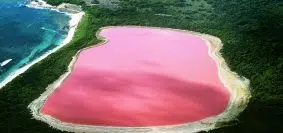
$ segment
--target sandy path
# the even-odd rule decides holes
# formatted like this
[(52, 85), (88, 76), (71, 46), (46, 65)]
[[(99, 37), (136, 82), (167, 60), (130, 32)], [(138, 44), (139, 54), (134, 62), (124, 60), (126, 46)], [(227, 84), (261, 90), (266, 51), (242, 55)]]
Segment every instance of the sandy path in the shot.
[[(216, 124), (218, 123), (225, 122), (235, 119), (239, 113), (243, 111), (246, 107), (250, 97), (249, 88), (248, 89), (249, 83), (247, 79), (240, 77), (235, 73), (231, 72), (221, 55), (219, 51), (223, 45), (221, 42), (221, 40), (213, 36), (185, 30), (169, 29), (175, 31), (184, 32), (198, 36), (205, 41), (209, 49), (209, 55), (217, 62), (218, 70), (218, 74), (221, 80), (224, 84), (226, 88), (228, 88), (231, 95), (229, 104), (224, 112), (219, 115), (206, 118), (202, 120), (178, 125), (167, 126), (145, 127), (130, 128), (126, 127), (109, 127), (99, 126), (81, 125), (69, 123), (62, 122), (50, 116), (41, 113), (41, 108), (44, 104), (47, 98), (52, 94), (55, 89), (59, 87), (72, 71), (73, 66), (75, 63), (79, 54), (83, 49), (78, 52), (73, 58), (68, 68), (68, 71), (52, 84), (47, 87), (45, 92), (37, 99), (32, 102), (28, 107), (35, 119), (42, 121), (57, 129), (72, 132), (102, 133), (125, 133), (129, 132), (154, 133), (187, 133), (191, 132), (206, 131), (218, 128)], [(108, 41), (99, 35), (100, 31), (107, 28), (114, 28), (112, 27), (106, 27), (101, 29), (97, 33), (97, 37), (105, 42), (93, 46), (88, 48), (96, 47), (104, 44)], [(144, 27), (147, 28), (158, 28), (156, 27)], [(136, 26), (126, 26), (129, 27), (138, 27)]]

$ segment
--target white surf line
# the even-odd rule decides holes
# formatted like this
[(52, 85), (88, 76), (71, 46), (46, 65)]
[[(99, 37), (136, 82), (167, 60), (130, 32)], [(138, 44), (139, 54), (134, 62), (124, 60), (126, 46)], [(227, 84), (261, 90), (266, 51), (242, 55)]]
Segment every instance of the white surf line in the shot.
[[(12, 73), (7, 77), (0, 83), (0, 89), (4, 87), (4, 86), (10, 82), (19, 75), (23, 73), (27, 70), (33, 65), (39, 62), (51, 54), (55, 52), (59, 49), (66, 45), (67, 44), (71, 41), (74, 35), (76, 29), (80, 21), (85, 13), (83, 11), (81, 12), (72, 14), (72, 13), (63, 12), (66, 14), (70, 16), (71, 18), (69, 22), (69, 26), (71, 27), (66, 38), (62, 41), (62, 43), (55, 48), (47, 52), (30, 63), (20, 68), (14, 72)], [(41, 9), (48, 9), (52, 10), (50, 7), (50, 6), (55, 9), (53, 10), (60, 12), (56, 9), (54, 8), (57, 8), (50, 5), (49, 5), (44, 4), (39, 6), (43, 6), (42, 7), (27, 5), (27, 7)], [(42, 2), (42, 0), (37, 0), (40, 2)]]
[(42, 0), (38, 0), (36, 1), (32, 1), (26, 5), (27, 7), (39, 9), (47, 9), (59, 11), (55, 9), (57, 8), (56, 7), (49, 4), (46, 4), (48, 3)]
[(56, 33), (58, 32), (52, 29), (50, 29), (43, 27), (40, 28), (43, 30), (45, 30), (51, 32)]
[(8, 59), (6, 60), (1, 63), (0, 64), (1, 68), (2, 67), (6, 65), (10, 62), (12, 61), (12, 59)]
[[(193, 133), (201, 131), (207, 131), (222, 127), (216, 124), (224, 122), (228, 122), (235, 119), (246, 107), (248, 103), (250, 97), (249, 86), (249, 80), (242, 77), (239, 77), (237, 73), (231, 71), (225, 61), (221, 55), (220, 50), (223, 45), (220, 39), (216, 37), (210, 35), (184, 30), (175, 29), (167, 28), (154, 27), (132, 26), (108, 26), (100, 29), (96, 34), (97, 37), (103, 41), (102, 43), (80, 50), (73, 58), (71, 62), (68, 67), (68, 71), (59, 77), (59, 79), (55, 81), (47, 87), (45, 92), (38, 98), (33, 101), (28, 107), (31, 111), (32, 114), (35, 119), (42, 121), (48, 124), (52, 127), (59, 130), (71, 132), (99, 133), (165, 133)], [(217, 62), (218, 74), (222, 82), (229, 91), (230, 93), (230, 100), (228, 105), (224, 112), (218, 115), (209, 117), (198, 121), (181, 124), (177, 125), (165, 126), (143, 127), (124, 127), (102, 126), (97, 126), (77, 124), (69, 123), (61, 121), (49, 115), (41, 113), (41, 109), (47, 99), (63, 82), (71, 73), (74, 65), (81, 51), (86, 49), (95, 47), (106, 44), (108, 40), (99, 35), (102, 30), (109, 28), (114, 28), (117, 27), (133, 27), (135, 28), (140, 27), (145, 28), (170, 30), (182, 32), (200, 37), (201, 39), (205, 41), (208, 48), (209, 55)]]

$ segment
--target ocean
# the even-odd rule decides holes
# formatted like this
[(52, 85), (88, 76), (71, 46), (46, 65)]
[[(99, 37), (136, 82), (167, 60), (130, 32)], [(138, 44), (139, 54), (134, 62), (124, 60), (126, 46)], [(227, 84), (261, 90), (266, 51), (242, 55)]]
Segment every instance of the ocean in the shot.
[(6, 78), (17, 70), (36, 59), (57, 46), (67, 37), (68, 31), (66, 27), (69, 23), (70, 17), (63, 13), (58, 12), (45, 9), (38, 9), (30, 8), (25, 6), (28, 0), (0, 0), (0, 84)]

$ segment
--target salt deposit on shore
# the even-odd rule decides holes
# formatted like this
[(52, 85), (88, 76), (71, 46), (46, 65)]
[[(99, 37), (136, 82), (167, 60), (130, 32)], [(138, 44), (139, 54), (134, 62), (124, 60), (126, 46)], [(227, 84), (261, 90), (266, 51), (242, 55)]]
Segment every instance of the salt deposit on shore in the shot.
[[(43, 55), (39, 57), (33, 61), (19, 69), (12, 73), (7, 77), (0, 83), (0, 89), (10, 82), (19, 75), (23, 73), (27, 70), (33, 65), (39, 62), (48, 56), (64, 46), (69, 43), (72, 39), (74, 35), (76, 29), (78, 25), (84, 14), (84, 13), (82, 10), (81, 12), (75, 13), (63, 12), (65, 13), (71, 17), (70, 21), (69, 22), (70, 29), (67, 36), (58, 47), (55, 48), (49, 51)], [(33, 1), (27, 5), (26, 6), (31, 8), (44, 9), (48, 9), (58, 11), (56, 8), (48, 4), (44, 1), (42, 0), (38, 0), (38, 2)]]
[[(218, 71), (218, 75), (225, 86), (229, 90), (230, 94), (230, 100), (229, 104), (224, 112), (216, 116), (212, 116), (199, 121), (181, 124), (179, 125), (166, 126), (144, 127), (124, 127), (98, 126), (82, 125), (63, 122), (59, 120), (48, 115), (41, 114), (41, 109), (44, 104), (49, 96), (59, 87), (72, 71), (73, 66), (75, 63), (79, 54), (82, 50), (79, 51), (73, 59), (68, 68), (68, 71), (52, 84), (49, 85), (46, 90), (39, 98), (35, 100), (28, 106), (31, 112), (35, 119), (42, 121), (57, 129), (65, 131), (74, 132), (100, 133), (103, 132), (108, 133), (112, 132), (119, 133), (133, 133), (137, 132), (142, 133), (184, 133), (204, 131), (208, 131), (222, 126), (218, 123), (224, 123), (232, 120), (236, 118), (240, 112), (242, 112), (246, 107), (250, 97), (249, 88), (249, 81), (243, 77), (239, 77), (236, 73), (231, 71), (223, 58), (220, 53), (220, 49), (221, 49), (223, 45), (220, 39), (216, 37), (206, 34), (202, 34), (195, 32), (182, 30), (170, 29), (171, 30), (182, 32), (198, 36), (205, 41), (209, 49), (209, 54), (217, 63)], [(105, 41), (99, 45), (91, 46), (96, 47), (104, 44), (108, 41), (103, 38), (97, 32), (97, 36), (101, 39)], [(157, 28), (155, 27), (143, 27), (146, 28)], [(130, 27), (137, 27), (135, 26), (127, 26)], [(161, 27), (156, 29), (162, 29)], [(113, 28), (111, 27), (105, 27), (108, 28)], [(100, 29), (102, 30), (106, 28)]]

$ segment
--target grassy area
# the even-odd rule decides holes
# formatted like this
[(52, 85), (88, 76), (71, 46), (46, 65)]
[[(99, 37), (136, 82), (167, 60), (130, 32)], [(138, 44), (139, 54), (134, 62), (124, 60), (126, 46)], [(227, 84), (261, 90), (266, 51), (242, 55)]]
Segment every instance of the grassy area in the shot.
[[(257, 0), (253, 1), (241, 0), (168, 0), (123, 0), (119, 3), (120, 7), (114, 10), (112, 9), (87, 7), (78, 0), (47, 0), (53, 4), (58, 4), (61, 2), (67, 2), (83, 4), (86, 14), (78, 29), (72, 42), (34, 66), (5, 87), (0, 92), (0, 131), (6, 133), (54, 133), (59, 131), (50, 128), (44, 123), (34, 120), (27, 109), (28, 104), (39, 96), (43, 92), (47, 85), (54, 81), (67, 70), (67, 66), (77, 51), (83, 48), (99, 42), (95, 36), (96, 31), (102, 27), (112, 25), (136, 25), (166, 27), (191, 30), (219, 36), (225, 45), (222, 50), (222, 54), (232, 70), (250, 79), (251, 83), (252, 98), (248, 107), (239, 117), (237, 121), (233, 121), (238, 125), (227, 127), (212, 131), (214, 133), (256, 133), (283, 132), (283, 128), (281, 125), (283, 122), (283, 42), (282, 34), (283, 28), (283, 3), (278, 0)], [(161, 16), (155, 14), (167, 14), (170, 16)]]

